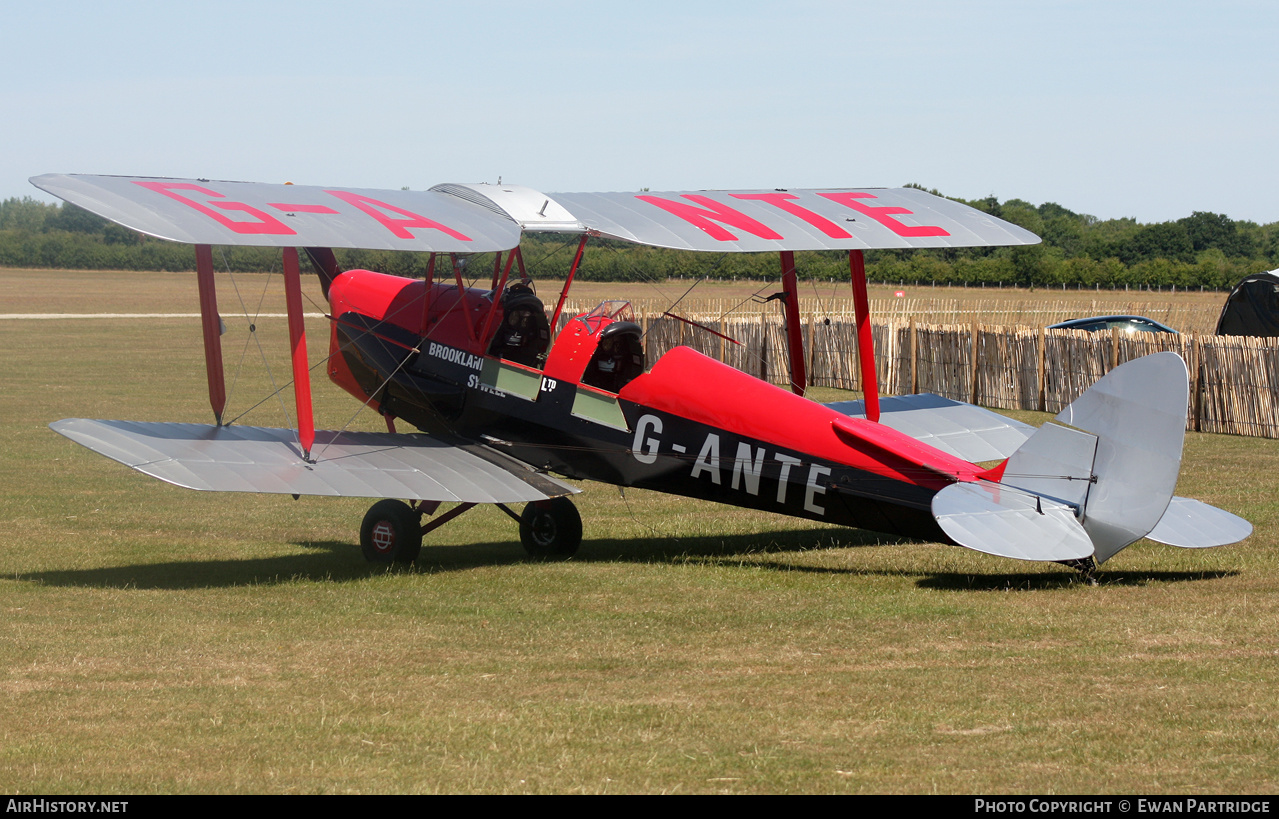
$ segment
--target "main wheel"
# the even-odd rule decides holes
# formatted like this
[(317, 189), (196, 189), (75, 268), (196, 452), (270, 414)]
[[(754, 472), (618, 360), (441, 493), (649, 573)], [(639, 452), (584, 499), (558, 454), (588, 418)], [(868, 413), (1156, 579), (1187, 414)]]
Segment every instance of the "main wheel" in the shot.
[(582, 535), (582, 524), (580, 516), (573, 503), (567, 497), (558, 497), (543, 501), (530, 502), (524, 507), (520, 521), (520, 535), (522, 544), (530, 556), (540, 559), (567, 558), (575, 554), (580, 544)]
[(374, 504), (365, 515), (361, 527), (360, 540), (364, 556), (370, 563), (411, 563), (418, 557), (422, 545), (421, 514), (400, 500), (386, 499)]

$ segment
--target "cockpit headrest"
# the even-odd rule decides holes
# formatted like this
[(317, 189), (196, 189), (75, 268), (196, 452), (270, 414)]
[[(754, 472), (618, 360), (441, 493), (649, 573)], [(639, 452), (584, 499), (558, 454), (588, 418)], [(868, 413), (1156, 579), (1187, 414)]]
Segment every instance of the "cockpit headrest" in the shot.
[(599, 341), (615, 336), (624, 335), (632, 335), (639, 339), (642, 332), (640, 326), (634, 322), (626, 321), (618, 321), (610, 324), (601, 331), (599, 335)]
[(544, 308), (543, 303), (532, 291), (525, 287), (520, 286), (521, 290), (508, 289), (502, 299), (502, 305), (505, 312), (509, 313), (518, 309), (527, 309), (533, 312), (542, 312)]

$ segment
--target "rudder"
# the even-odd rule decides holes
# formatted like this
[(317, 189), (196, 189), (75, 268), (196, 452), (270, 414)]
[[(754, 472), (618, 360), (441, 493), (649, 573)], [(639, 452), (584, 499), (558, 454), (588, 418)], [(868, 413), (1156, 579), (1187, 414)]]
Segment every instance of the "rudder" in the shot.
[[(933, 500), (932, 511), (942, 529), (957, 543), (979, 551), (1024, 559), (1058, 561), (1079, 559), (1082, 550), (1100, 564), (1156, 527), (1172, 500), (1181, 462), (1189, 390), (1188, 369), (1179, 355), (1166, 351), (1130, 361), (1108, 373), (1055, 418), (1035, 432), (1002, 466), (997, 483), (956, 484), (941, 490)], [(1020, 526), (991, 525), (997, 517), (1018, 519)]]

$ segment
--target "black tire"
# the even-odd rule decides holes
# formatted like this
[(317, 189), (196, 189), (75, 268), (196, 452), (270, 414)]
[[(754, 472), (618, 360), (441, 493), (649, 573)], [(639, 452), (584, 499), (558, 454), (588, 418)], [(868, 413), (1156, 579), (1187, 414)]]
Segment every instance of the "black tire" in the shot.
[(364, 557), (371, 563), (412, 563), (419, 555), (422, 543), (421, 514), (400, 500), (386, 499), (374, 504), (366, 514), (361, 525), (360, 540)]
[(577, 552), (582, 536), (582, 524), (580, 516), (573, 503), (567, 497), (558, 497), (543, 501), (531, 502), (524, 507), (520, 521), (520, 536), (522, 545), (530, 556), (537, 559), (569, 558)]

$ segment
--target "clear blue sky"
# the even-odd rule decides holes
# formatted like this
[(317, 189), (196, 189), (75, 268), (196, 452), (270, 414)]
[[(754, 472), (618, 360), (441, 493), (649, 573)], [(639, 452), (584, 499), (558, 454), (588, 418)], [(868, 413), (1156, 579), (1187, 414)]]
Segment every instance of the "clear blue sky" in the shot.
[(1049, 201), (1098, 217), (1164, 221), (1206, 210), (1264, 223), (1279, 221), (1275, 152), (1279, 147), (1279, 4), (1273, 1), (913, 0), (909, 2), (627, 2), (382, 2), (74, 2), (5, 4), (1, 30), (0, 198), (43, 195), (25, 180), (43, 172), (149, 175), (417, 189), (441, 182), (507, 181), (550, 191), (902, 185), (913, 181), (954, 196)]

